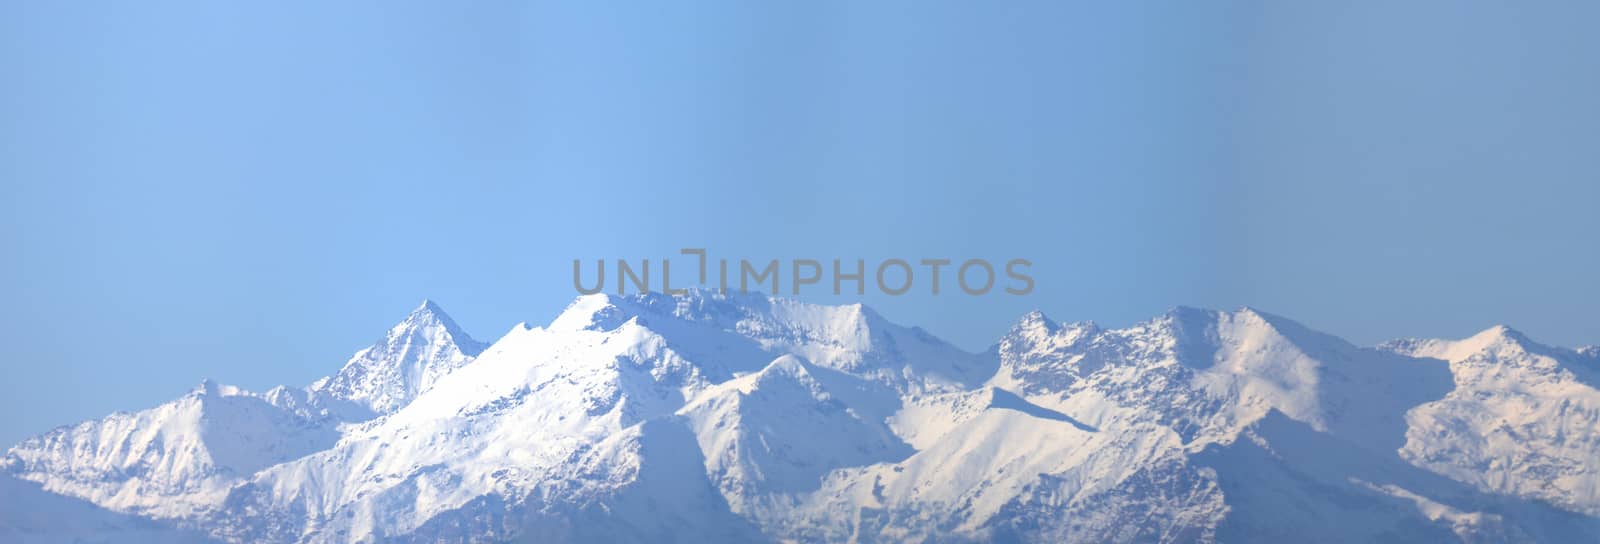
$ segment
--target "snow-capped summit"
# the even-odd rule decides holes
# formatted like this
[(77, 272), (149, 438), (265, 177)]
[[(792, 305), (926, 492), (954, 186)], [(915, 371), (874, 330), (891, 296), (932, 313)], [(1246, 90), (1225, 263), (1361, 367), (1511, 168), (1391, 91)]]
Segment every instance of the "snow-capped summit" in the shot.
[(980, 355), (967, 353), (917, 328), (897, 325), (862, 304), (828, 306), (754, 293), (721, 292), (710, 289), (690, 289), (684, 294), (585, 295), (575, 301), (550, 324), (550, 330), (609, 330), (631, 320), (662, 334), (670, 344), (690, 358), (702, 361), (714, 376), (724, 372), (729, 376), (755, 371), (766, 361), (783, 354), (794, 354), (816, 365), (882, 381), (905, 390), (939, 390), (974, 386), (990, 376), (995, 368), (991, 360)]
[(309, 390), (332, 398), (352, 402), (379, 414), (391, 412), (405, 405), (445, 375), (472, 361), (487, 346), (469, 337), (434, 301), (426, 300), (373, 345), (358, 352), (336, 373), (311, 385)]
[(1392, 340), (1381, 345), (1381, 349), (1416, 357), (1424, 357), (1442, 359), (1448, 361), (1459, 361), (1491, 350), (1518, 349), (1533, 342), (1522, 333), (1506, 325), (1495, 325), (1466, 338), (1457, 340), (1437, 339), (1402, 339)]
[(1382, 348), (1411, 356), (1447, 360), (1456, 385), (1452, 391), (1407, 413), (1408, 437), (1401, 454), (1414, 464), (1488, 491), (1535, 497), (1572, 510), (1600, 516), (1600, 432), (1600, 370), (1585, 352), (1542, 345), (1508, 326), (1495, 326), (1461, 340), (1405, 339), (1385, 343)]

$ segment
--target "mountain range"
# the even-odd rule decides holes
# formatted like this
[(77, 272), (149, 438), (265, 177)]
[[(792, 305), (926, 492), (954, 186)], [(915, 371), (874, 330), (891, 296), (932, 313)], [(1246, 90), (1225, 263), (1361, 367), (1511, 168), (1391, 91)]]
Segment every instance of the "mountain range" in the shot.
[(516, 325), (492, 343), (475, 341), (432, 301), (422, 305), (332, 374), (309, 385), (255, 392), (205, 381), (184, 396), (155, 407), (60, 427), (12, 446), (0, 460), (0, 541), (13, 542), (907, 542), (1346, 542), (1355, 541), (1600, 542), (1600, 349), (1545, 346), (1508, 327), (1494, 327), (1462, 340), (1404, 339), (1364, 348), (1264, 311), (1180, 308), (1123, 329), (1053, 321), (1038, 311), (1024, 316), (986, 352), (970, 354), (918, 328), (894, 324), (864, 305), (827, 306), (762, 295), (693, 290), (685, 294), (584, 295), (544, 326)]

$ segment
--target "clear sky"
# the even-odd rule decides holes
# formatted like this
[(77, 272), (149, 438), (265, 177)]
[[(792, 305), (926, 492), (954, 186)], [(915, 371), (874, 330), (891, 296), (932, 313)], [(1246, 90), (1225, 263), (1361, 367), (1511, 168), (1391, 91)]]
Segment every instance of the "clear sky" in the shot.
[(0, 290), (11, 309), (0, 313), (0, 443), (120, 409), (141, 409), (175, 397), (207, 377), (256, 389), (325, 376), (428, 296), (480, 339), (492, 340), (521, 320), (544, 324), (570, 300), (572, 258), (665, 258), (688, 246), (735, 258), (1030, 258), (1038, 287), (1030, 297), (867, 296), (882, 313), (979, 351), (1028, 310), (1122, 326), (1178, 306), (1258, 307), (1366, 345), (1394, 336), (1463, 336), (1500, 322), (1560, 346), (1600, 343), (1600, 212), (1600, 4), (1589, 2), (1334, 2), (780, 2), (618, 3), (378, 2), (0, 2)]

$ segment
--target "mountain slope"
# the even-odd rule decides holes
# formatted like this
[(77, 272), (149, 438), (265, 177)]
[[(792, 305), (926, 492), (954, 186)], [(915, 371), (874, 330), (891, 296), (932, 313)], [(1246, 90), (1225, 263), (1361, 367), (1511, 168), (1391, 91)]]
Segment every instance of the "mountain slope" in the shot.
[(83, 501), (43, 491), (38, 484), (0, 475), (0, 541), (17, 544), (55, 544), (67, 542), (85, 544), (138, 543), (173, 543), (196, 544), (215, 542), (200, 533), (176, 529), (157, 522), (130, 515), (113, 513)]

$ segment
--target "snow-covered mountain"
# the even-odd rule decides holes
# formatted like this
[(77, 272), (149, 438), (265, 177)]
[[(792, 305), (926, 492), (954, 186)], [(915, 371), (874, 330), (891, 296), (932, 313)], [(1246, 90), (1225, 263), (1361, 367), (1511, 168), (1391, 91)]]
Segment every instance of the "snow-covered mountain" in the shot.
[(988, 353), (971, 354), (861, 306), (822, 306), (773, 297), (693, 291), (683, 295), (583, 295), (545, 326), (518, 325), (487, 346), (473, 340), (429, 301), (334, 374), (304, 389), (278, 388), (260, 395), (208, 382), (178, 400), (147, 410), (61, 428), (11, 447), (0, 466), (16, 483), (73, 505), (30, 527), (66, 527), (77, 518), (239, 542), (508, 541), (1011, 541), (1170, 542), (1439, 540), (1571, 542), (1600, 540), (1600, 350), (1544, 347), (1509, 329), (1494, 328), (1464, 340), (1401, 340), (1366, 349), (1252, 308), (1226, 312), (1181, 308), (1134, 326), (1109, 330), (1090, 323), (1059, 324), (1037, 312), (1024, 316)]
[(58, 428), (20, 443), (8, 451), (3, 462), (7, 471), (20, 478), (42, 483), (43, 490), (81, 498), (116, 511), (162, 518), (187, 518), (207, 511), (224, 498), (232, 487), (260, 470), (330, 447), (339, 439), (336, 420), (307, 406), (307, 396), (282, 388), (258, 395), (232, 387), (219, 385), (207, 380), (182, 397), (153, 408), (133, 413), (115, 413), (101, 419)]
[(1600, 432), (1600, 361), (1594, 348), (1571, 350), (1544, 346), (1507, 327), (1499, 326), (1460, 341), (1404, 340), (1386, 343), (1383, 349), (1414, 356), (1448, 360), (1455, 386), (1445, 397), (1431, 400), (1408, 413), (1406, 442), (1400, 453), (1407, 461), (1488, 492), (1531, 497), (1592, 516), (1600, 516)]

